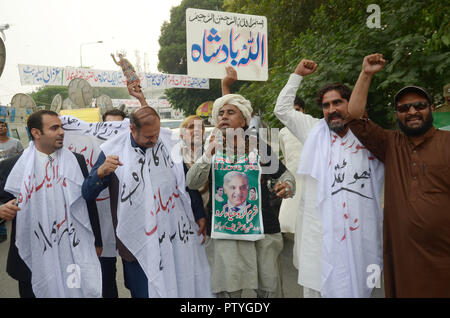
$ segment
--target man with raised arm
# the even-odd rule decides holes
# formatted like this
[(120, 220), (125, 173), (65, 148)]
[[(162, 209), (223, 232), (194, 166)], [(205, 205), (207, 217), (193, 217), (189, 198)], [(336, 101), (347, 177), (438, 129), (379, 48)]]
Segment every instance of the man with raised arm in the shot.
[(303, 59), (298, 65), (278, 97), (274, 112), (280, 121), (304, 144), (298, 172), (303, 179), (303, 189), (297, 216), (296, 233), (294, 251), (298, 256), (299, 276), (298, 281), (304, 288), (304, 297), (370, 297), (374, 284), (367, 284), (368, 276), (367, 269), (373, 264), (380, 266), (382, 262), (382, 243), (381, 238), (382, 212), (380, 198), (384, 173), (383, 166), (360, 142), (344, 124), (351, 91), (345, 84), (337, 83), (327, 85), (319, 91), (318, 104), (322, 109), (324, 118), (319, 120), (311, 116), (297, 111), (293, 108), (295, 96), (303, 78), (315, 72), (317, 65), (314, 61)]
[(364, 58), (361, 71), (349, 103), (349, 113), (355, 118), (349, 122), (348, 127), (379, 160), (384, 162), (386, 171), (383, 235), (384, 247), (384, 268), (386, 297), (450, 297), (450, 146), (450, 132), (435, 129), (432, 124), (434, 107), (431, 95), (419, 86), (407, 86), (399, 90), (394, 97), (394, 108), (400, 131), (385, 130), (371, 121), (361, 117), (364, 113), (371, 80), (376, 73), (383, 69), (386, 62), (381, 54), (372, 54)]

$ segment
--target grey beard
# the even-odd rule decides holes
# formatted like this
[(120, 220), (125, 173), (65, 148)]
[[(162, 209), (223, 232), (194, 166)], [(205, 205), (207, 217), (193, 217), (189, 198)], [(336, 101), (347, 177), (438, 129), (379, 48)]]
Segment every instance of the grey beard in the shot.
[(337, 133), (341, 132), (345, 130), (345, 127), (343, 123), (333, 123), (331, 124), (328, 122), (329, 129)]
[[(343, 125), (343, 117), (340, 113), (336, 112), (330, 114), (327, 120), (327, 124), (329, 127), (329, 129), (337, 133), (341, 132), (345, 130), (344, 123)], [(342, 122), (338, 123), (331, 123), (331, 120), (335, 118), (340, 118), (342, 121)]]

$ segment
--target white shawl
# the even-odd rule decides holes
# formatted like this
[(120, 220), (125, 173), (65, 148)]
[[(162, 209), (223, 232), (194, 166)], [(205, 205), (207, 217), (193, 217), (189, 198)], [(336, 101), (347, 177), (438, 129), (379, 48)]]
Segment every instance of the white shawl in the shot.
[[(183, 205), (184, 215), (163, 215), (154, 192), (148, 166), (152, 156), (149, 150), (144, 153), (141, 149), (132, 147), (129, 131), (121, 134), (103, 144), (101, 148), (106, 156), (111, 155), (117, 155), (123, 164), (115, 172), (119, 181), (119, 186), (117, 216), (118, 222), (116, 232), (119, 239), (136, 258), (147, 276), (149, 288), (149, 297), (211, 297), (209, 266), (207, 260), (205, 250), (197, 233), (197, 226), (194, 220), (189, 197), (186, 191), (185, 179), (180, 148), (180, 144), (172, 139), (172, 134), (169, 129), (161, 128), (160, 138), (169, 151), (171, 159), (175, 164), (173, 168), (177, 184), (177, 193), (173, 193), (173, 201), (180, 199)], [(156, 180), (157, 183), (165, 180)]]
[(322, 226), (321, 279), (321, 297), (370, 297), (372, 289), (367, 284), (367, 268), (372, 264), (376, 264), (382, 267), (382, 211), (380, 201), (381, 192), (384, 175), (384, 166), (369, 152), (361, 144), (351, 131), (341, 140), (336, 135), (332, 136), (325, 120), (323, 118), (311, 131), (304, 145), (300, 162), (298, 173), (311, 177), (318, 181), (317, 192), (317, 207)]
[[(36, 148), (31, 140), (29, 147), (24, 152), (13, 168), (6, 182), (5, 190), (18, 197), (20, 210), (16, 217), (16, 244), (20, 256), (32, 272), (32, 287), (36, 297), (101, 297), (101, 270), (94, 244), (94, 237), (91, 227), (86, 202), (81, 196), (81, 188), (84, 178), (74, 155), (64, 148), (57, 151), (57, 157), (53, 167), (46, 166), (46, 174), (44, 180), (36, 180), (35, 169)], [(55, 209), (46, 208), (50, 201)], [(63, 197), (51, 195), (54, 193), (62, 193)]]
[[(85, 157), (88, 171), (90, 172), (97, 159), (100, 152), (100, 145), (106, 140), (113, 138), (118, 134), (129, 130), (129, 118), (122, 121), (90, 123), (71, 116), (65, 116), (60, 116), (65, 132), (64, 146), (71, 151), (81, 154)], [(113, 226), (110, 208), (109, 189), (105, 188), (96, 199), (96, 203), (98, 211), (101, 230), (101, 234), (103, 245), (101, 257), (117, 257), (116, 244), (116, 240)]]

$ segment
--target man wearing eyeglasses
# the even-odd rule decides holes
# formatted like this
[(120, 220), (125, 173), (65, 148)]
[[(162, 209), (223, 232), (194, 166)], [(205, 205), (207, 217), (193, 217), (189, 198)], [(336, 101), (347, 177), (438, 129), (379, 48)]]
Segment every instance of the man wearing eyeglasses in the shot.
[[(385, 164), (386, 177), (385, 182), (385, 199), (383, 232), (384, 268), (386, 297), (450, 297), (450, 154), (450, 132), (436, 129), (432, 126), (434, 106), (430, 94), (419, 86), (406, 86), (397, 92), (394, 98), (395, 113), (400, 131), (385, 130), (368, 119), (352, 119), (347, 125), (364, 145), (381, 161)], [(383, 69), (386, 62), (381, 54), (372, 54), (364, 58), (362, 69), (350, 99), (348, 111), (353, 118), (361, 118), (364, 113), (371, 80), (376, 73)]]
[(298, 283), (303, 286), (303, 294), (305, 298), (318, 297), (368, 297), (378, 295), (373, 289), (381, 272), (374, 273), (374, 284), (368, 284), (368, 269), (372, 266), (382, 267), (382, 210), (380, 200), (384, 175), (384, 168), (344, 124), (348, 109), (348, 103), (352, 92), (347, 86), (341, 83), (328, 84), (319, 90), (317, 102), (323, 113), (324, 119), (314, 118), (310, 115), (295, 111), (293, 107), (296, 94), (301, 82), (316, 71), (317, 65), (314, 61), (302, 59), (278, 97), (274, 112), (277, 117), (303, 145), (298, 171), (303, 185), (300, 202), (297, 211), (294, 251), (294, 264), (298, 265), (299, 272)]

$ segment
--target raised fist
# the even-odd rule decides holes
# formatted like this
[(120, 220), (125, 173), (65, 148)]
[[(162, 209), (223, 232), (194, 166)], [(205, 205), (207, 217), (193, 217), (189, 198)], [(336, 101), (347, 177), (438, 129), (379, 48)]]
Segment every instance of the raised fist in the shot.
[(372, 54), (365, 57), (364, 58), (362, 66), (362, 71), (367, 74), (372, 75), (376, 73), (382, 69), (385, 65), (386, 64), (386, 60), (384, 59), (382, 54)]
[(310, 60), (302, 59), (295, 69), (295, 74), (303, 76), (306, 76), (311, 74), (315, 72), (317, 68), (317, 64), (314, 61)]

